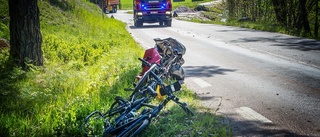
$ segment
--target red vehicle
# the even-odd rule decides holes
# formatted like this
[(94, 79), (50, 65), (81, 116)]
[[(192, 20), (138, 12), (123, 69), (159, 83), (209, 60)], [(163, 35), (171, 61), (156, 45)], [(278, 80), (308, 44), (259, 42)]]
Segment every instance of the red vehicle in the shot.
[(96, 4), (99, 4), (100, 8), (104, 11), (102, 12), (109, 13), (116, 13), (117, 11), (117, 7), (120, 3), (120, 0), (101, 0)]
[(162, 25), (171, 26), (172, 20), (172, 5), (171, 0), (133, 0), (134, 21), (134, 25), (137, 27), (142, 27), (143, 25), (143, 23), (154, 23), (159, 22), (159, 25)]

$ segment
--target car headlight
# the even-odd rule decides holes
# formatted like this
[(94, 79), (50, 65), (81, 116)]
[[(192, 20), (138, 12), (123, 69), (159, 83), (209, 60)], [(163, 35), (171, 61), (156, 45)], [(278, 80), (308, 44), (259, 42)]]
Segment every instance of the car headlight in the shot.
[(171, 11), (166, 11), (167, 16), (168, 15), (171, 14)]
[(137, 12), (138, 17), (139, 16), (142, 16), (144, 14), (141, 12)]

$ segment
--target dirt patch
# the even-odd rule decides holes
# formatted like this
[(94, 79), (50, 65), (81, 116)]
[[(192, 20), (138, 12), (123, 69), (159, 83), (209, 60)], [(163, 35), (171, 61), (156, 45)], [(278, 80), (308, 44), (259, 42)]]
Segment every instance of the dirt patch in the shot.
[(184, 6), (181, 6), (177, 8), (174, 10), (174, 12), (179, 13), (187, 13), (185, 12), (190, 13), (195, 11), (193, 10), (192, 10), (188, 7)]
[(0, 39), (0, 51), (9, 49), (10, 47), (10, 46), (6, 40), (4, 39)]
[[(221, 0), (217, 0), (217, 1), (208, 2), (199, 4), (198, 6), (193, 9), (189, 9), (191, 8), (185, 6), (181, 6), (177, 8), (173, 11), (173, 17), (180, 20), (185, 20), (189, 21), (191, 20), (210, 21), (214, 21), (218, 19), (222, 20), (221, 19), (223, 18), (221, 18), (224, 11), (220, 9), (223, 7), (223, 3)], [(222, 13), (219, 13), (220, 12)]]
[(181, 6), (177, 8), (173, 11), (173, 15), (176, 19), (183, 20), (189, 20), (187, 21), (194, 19), (196, 19), (206, 21), (210, 21), (210, 19), (206, 18), (204, 13), (205, 12), (198, 9), (200, 8), (190, 9), (189, 7), (183, 6)]

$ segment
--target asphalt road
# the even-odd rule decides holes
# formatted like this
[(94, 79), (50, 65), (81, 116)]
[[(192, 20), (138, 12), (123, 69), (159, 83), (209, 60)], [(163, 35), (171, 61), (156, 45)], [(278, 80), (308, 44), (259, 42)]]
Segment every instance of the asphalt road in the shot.
[(320, 136), (320, 42), (308, 39), (304, 39), (281, 34), (227, 26), (186, 22), (173, 19), (172, 27), (161, 27), (157, 24), (146, 24), (141, 28), (134, 27), (132, 19), (132, 14), (128, 14), (124, 11), (118, 11), (118, 13), (112, 14), (114, 18), (127, 23), (128, 30), (138, 43), (145, 48), (154, 47), (154, 38), (164, 38), (171, 37), (176, 39), (186, 46), (187, 51), (184, 57), (185, 61), (184, 68), (186, 72), (186, 83), (187, 87), (195, 91), (203, 100), (203, 104), (212, 109), (215, 113), (226, 117), (226, 121), (232, 124), (234, 136)]

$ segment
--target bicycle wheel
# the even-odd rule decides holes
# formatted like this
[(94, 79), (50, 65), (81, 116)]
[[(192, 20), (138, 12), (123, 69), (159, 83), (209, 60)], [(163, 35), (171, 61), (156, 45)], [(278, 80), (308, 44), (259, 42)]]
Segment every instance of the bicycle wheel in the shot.
[(135, 101), (135, 100), (140, 98), (144, 96), (138, 91), (145, 85), (146, 85), (146, 82), (147, 84), (149, 77), (149, 73), (151, 72), (147, 71), (139, 80), (136, 84), (134, 88), (134, 90), (130, 96), (129, 99), (131, 102)]
[(142, 124), (140, 126), (132, 135), (132, 137), (134, 137), (138, 135), (149, 125), (150, 121), (147, 119), (145, 120), (144, 120)]
[(124, 98), (120, 97), (117, 96), (115, 99), (116, 101), (112, 104), (110, 108), (106, 113), (107, 116), (110, 117), (119, 113), (122, 113), (124, 111), (128, 104), (126, 103), (128, 103)]
[(123, 135), (123, 137), (135, 137), (141, 133), (149, 124), (151, 122), (147, 119), (143, 120), (142, 120), (134, 126)]
[(83, 130), (85, 131), (85, 135), (88, 136), (101, 136), (104, 130), (104, 126), (106, 125), (106, 120), (102, 114), (98, 111), (94, 111), (96, 112), (93, 112), (86, 117), (84, 121)]

